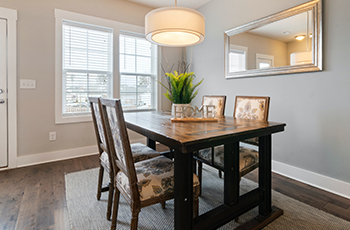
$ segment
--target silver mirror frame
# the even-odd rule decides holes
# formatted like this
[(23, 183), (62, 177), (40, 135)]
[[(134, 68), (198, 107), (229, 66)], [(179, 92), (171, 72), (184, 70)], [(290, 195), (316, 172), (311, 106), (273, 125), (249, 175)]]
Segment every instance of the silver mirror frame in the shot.
[[(308, 2), (286, 10), (271, 15), (246, 24), (242, 25), (224, 32), (225, 56), (225, 73), (226, 79), (252, 77), (271, 75), (296, 73), (307, 72), (322, 71), (322, 0), (313, 0)], [(305, 64), (289, 66), (285, 66), (262, 69), (255, 69), (237, 72), (228, 72), (229, 50), (229, 44), (230, 46), (229, 38), (230, 36), (245, 32), (253, 29), (258, 28), (271, 23), (277, 21), (305, 12), (312, 10), (313, 20), (313, 34), (315, 35), (312, 39), (312, 56), (313, 64)]]

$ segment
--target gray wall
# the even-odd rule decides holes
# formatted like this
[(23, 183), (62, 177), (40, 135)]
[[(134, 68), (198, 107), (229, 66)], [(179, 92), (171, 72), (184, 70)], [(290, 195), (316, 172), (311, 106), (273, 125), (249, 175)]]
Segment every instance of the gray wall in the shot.
[(323, 38), (324, 64), (324, 71), (318, 72), (226, 80), (224, 74), (224, 31), (232, 28), (297, 5), (308, 1), (305, 0), (263, 0), (213, 0), (198, 10), (205, 15), (206, 22), (206, 37), (204, 42), (193, 47), (193, 70), (198, 78), (206, 78), (200, 88), (200, 93), (195, 100), (194, 104), (200, 104), (201, 96), (205, 94), (224, 94), (228, 95), (226, 116), (232, 116), (233, 112), (234, 99), (236, 95), (267, 95), (271, 97), (270, 114), (269, 119), (273, 121), (286, 122), (286, 131), (273, 136), (273, 160), (294, 166), (350, 183), (350, 156), (349, 152), (350, 123), (349, 119), (350, 111), (349, 101), (350, 95), (350, 70), (349, 59), (350, 15), (347, 11), (350, 7), (350, 0), (324, 0), (323, 9), (324, 34)]
[[(17, 63), (18, 79), (32, 79), (36, 80), (37, 88), (34, 90), (28, 90), (18, 89), (18, 156), (22, 156), (82, 147), (96, 145), (96, 141), (94, 132), (92, 122), (56, 125), (54, 109), (55, 99), (55, 25), (54, 10), (55, 8), (117, 21), (142, 26), (144, 26), (144, 17), (152, 8), (147, 7), (125, 1), (115, 0), (95, 0), (93, 1), (83, 0), (0, 0), (0, 6), (18, 10), (17, 33), (17, 55), (18, 59)], [(176, 62), (182, 58), (182, 49), (165, 49), (165, 53), (172, 57), (172, 61)], [(57, 131), (57, 140), (53, 142), (49, 142), (49, 132)], [(138, 138), (143, 137), (131, 133), (131, 138)], [(114, 79), (114, 85), (119, 80)], [(162, 105), (168, 105), (163, 100)]]

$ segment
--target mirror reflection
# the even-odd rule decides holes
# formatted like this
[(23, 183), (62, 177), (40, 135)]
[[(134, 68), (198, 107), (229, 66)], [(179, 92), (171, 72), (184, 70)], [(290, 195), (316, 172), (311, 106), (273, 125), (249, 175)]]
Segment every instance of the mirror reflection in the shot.
[(226, 78), (235, 78), (294, 73), (317, 71), (322, 71), (322, 0), (313, 0), (291, 8), (225, 31), (225, 72)]
[(229, 39), (230, 46), (229, 55), (229, 72), (235, 72), (256, 69), (261, 69), (284, 66), (303, 64), (312, 64), (312, 33), (313, 29), (312, 20), (312, 11), (308, 11), (303, 13), (289, 17), (255, 29), (242, 33), (230, 36)]

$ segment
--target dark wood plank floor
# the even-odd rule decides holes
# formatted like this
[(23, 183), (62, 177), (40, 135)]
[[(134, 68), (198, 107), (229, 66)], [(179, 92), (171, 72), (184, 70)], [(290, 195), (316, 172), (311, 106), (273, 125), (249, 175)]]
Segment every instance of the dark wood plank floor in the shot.
[[(86, 157), (79, 158), (10, 170), (4, 171), (0, 171), (0, 230), (27, 229), (46, 230), (57, 229), (62, 230), (69, 229), (68, 222), (67, 206), (65, 196), (65, 185), (64, 174), (98, 167), (98, 157), (95, 155)], [(273, 189), (288, 196), (342, 218), (350, 221), (350, 200), (282, 176), (277, 174), (273, 173)], [(251, 173), (246, 175), (245, 177), (254, 181), (258, 181), (257, 169)], [(162, 146), (158, 146), (160, 152), (163, 150)]]

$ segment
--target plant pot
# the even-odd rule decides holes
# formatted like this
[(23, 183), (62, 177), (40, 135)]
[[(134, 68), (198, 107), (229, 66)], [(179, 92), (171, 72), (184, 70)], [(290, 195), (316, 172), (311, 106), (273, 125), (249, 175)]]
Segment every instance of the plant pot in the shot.
[(191, 117), (192, 113), (192, 110), (186, 108), (190, 107), (192, 106), (190, 104), (172, 104), (172, 117), (177, 118), (182, 118)]

